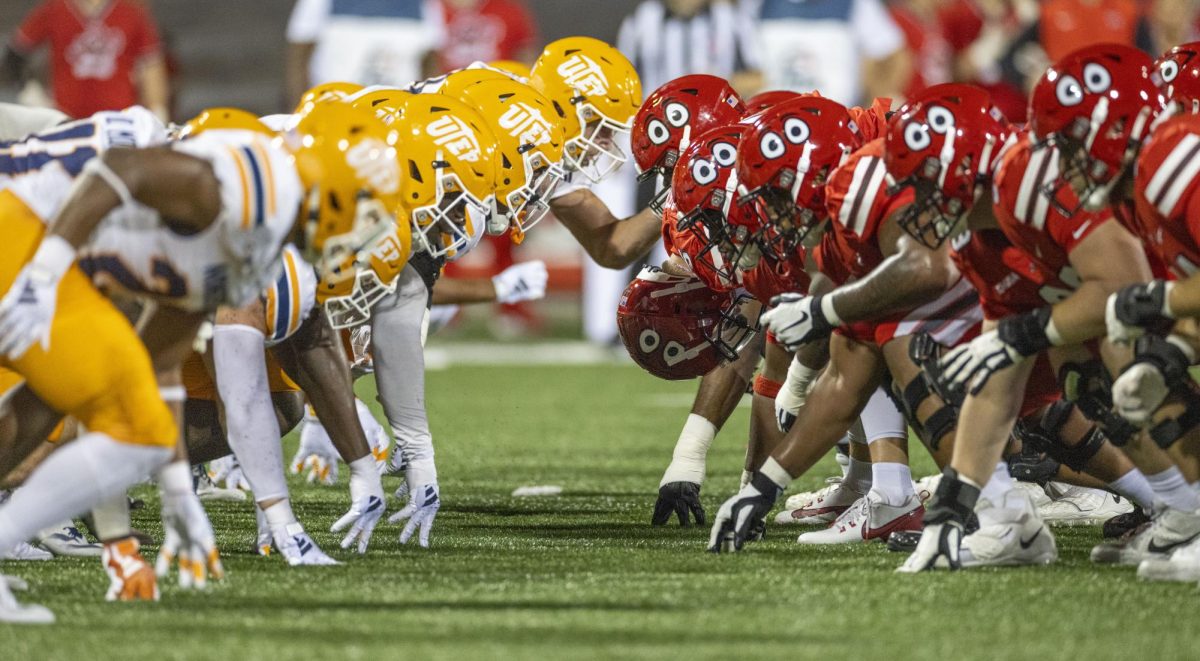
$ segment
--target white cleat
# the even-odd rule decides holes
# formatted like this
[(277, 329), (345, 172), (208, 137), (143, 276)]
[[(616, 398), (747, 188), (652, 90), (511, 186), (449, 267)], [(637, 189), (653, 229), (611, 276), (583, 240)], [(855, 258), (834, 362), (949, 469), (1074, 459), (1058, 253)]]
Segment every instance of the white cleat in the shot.
[(1092, 548), (1091, 561), (1098, 564), (1140, 565), (1144, 561), (1150, 559), (1165, 559), (1176, 549), (1184, 546), (1200, 537), (1200, 512), (1187, 512), (1167, 507), (1156, 514), (1149, 524), (1130, 535), (1121, 539), (1100, 544)]
[(1040, 509), (1052, 503), (1054, 499), (1047, 493), (1047, 490), (1040, 485), (1032, 482), (1014, 481), (1015, 487), (1025, 493), (1029, 498), (1033, 506)]
[(51, 560), (54, 556), (49, 552), (36, 547), (26, 542), (21, 542), (7, 552), (0, 556), (4, 559), (12, 560), (31, 561), (40, 561)]
[(1115, 516), (1132, 512), (1134, 507), (1131, 502), (1110, 492), (1102, 490), (1070, 485), (1065, 488), (1061, 496), (1046, 504), (1039, 506), (1039, 512), (1046, 523), (1053, 525), (1098, 525)]
[(12, 591), (27, 591), (29, 587), (28, 583), (23, 579), (19, 577), (10, 575), (4, 575), (0, 574), (0, 583), (4, 583)]
[(816, 497), (797, 508), (784, 510), (778, 513), (775, 518), (775, 523), (786, 525), (796, 524), (803, 525), (818, 525), (832, 522), (848, 509), (865, 496), (840, 480), (837, 484), (832, 484), (825, 490), (820, 491)]
[(198, 465), (193, 473), (196, 486), (195, 491), (201, 501), (216, 501), (243, 502), (248, 499), (247, 493), (239, 489), (232, 489), (219, 487), (212, 480), (207, 471)]
[(1142, 580), (1191, 582), (1200, 581), (1200, 538), (1177, 548), (1167, 557), (1153, 557), (1145, 559), (1138, 565), (1137, 576)]
[(287, 524), (283, 534), (275, 536), (275, 547), (287, 562), (289, 566), (328, 566), (341, 564), (323, 552), (303, 529), (302, 525), (298, 523)]
[(32, 604), (22, 604), (18, 602), (9, 589), (11, 577), (4, 577), (4, 580), (0, 580), (0, 622), (20, 624), (51, 624), (56, 620), (53, 612), (43, 606)]
[(56, 556), (73, 557), (99, 557), (102, 553), (102, 545), (89, 543), (72, 522), (64, 521), (60, 525), (45, 529), (39, 533), (37, 541), (38, 546)]
[(842, 482), (842, 478), (838, 477), (830, 477), (825, 480), (825, 486), (815, 491), (803, 492), (791, 495), (787, 499), (785, 503), (785, 508), (791, 510), (800, 508), (816, 498), (826, 495)]
[(940, 472), (920, 478), (914, 482), (914, 491), (918, 494), (921, 499), (922, 503), (928, 501), (936, 491), (943, 475)]
[(1050, 529), (1044, 522), (1024, 491), (1015, 489), (1004, 495), (1003, 509), (996, 508), (994, 513), (989, 513), (987, 509), (996, 507), (983, 498), (975, 509), (983, 520), (991, 519), (990, 514), (1000, 520), (981, 527), (978, 531), (964, 537), (961, 544), (960, 559), (962, 567), (1041, 565), (1052, 564), (1058, 557), (1055, 539)]
[(876, 493), (870, 492), (842, 514), (829, 527), (823, 530), (801, 534), (796, 541), (801, 544), (818, 545), (857, 543), (872, 541), (886, 541), (892, 532), (902, 531), (921, 530), (924, 511), (920, 498), (916, 494), (910, 495), (901, 506), (892, 506), (884, 503)]

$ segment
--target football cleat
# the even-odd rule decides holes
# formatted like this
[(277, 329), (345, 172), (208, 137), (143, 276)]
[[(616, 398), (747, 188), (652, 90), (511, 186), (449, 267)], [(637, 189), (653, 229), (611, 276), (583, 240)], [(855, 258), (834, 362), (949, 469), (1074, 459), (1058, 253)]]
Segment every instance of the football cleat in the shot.
[(261, 508), (256, 506), (255, 508), (257, 533), (254, 548), (255, 552), (262, 557), (270, 556), (273, 550), (274, 541), (266, 517)]
[[(1037, 510), (1023, 492), (1015, 490), (1005, 494), (1002, 508), (996, 507), (986, 499), (981, 498), (975, 510), (986, 520), (992, 521), (975, 532), (964, 537), (961, 544), (960, 561), (962, 567), (1037, 565), (1050, 564), (1056, 561), (1058, 556), (1056, 543), (1050, 528), (1045, 524)], [(996, 508), (991, 514), (985, 510)]]
[(783, 511), (776, 515), (775, 524), (818, 525), (833, 522), (865, 495), (855, 490), (847, 484), (839, 481), (836, 485), (832, 485), (828, 492), (823, 494), (819, 491), (816, 497), (795, 509)]
[(1153, 517), (1149, 524), (1130, 533), (1120, 539), (1100, 544), (1092, 548), (1091, 557), (1092, 562), (1101, 564), (1138, 565), (1145, 560), (1153, 558), (1166, 558), (1173, 551), (1200, 537), (1200, 512), (1187, 512), (1167, 507)]
[(214, 483), (208, 471), (201, 465), (192, 466), (194, 488), (201, 501), (220, 501), (243, 502), (247, 500), (247, 495), (243, 490), (223, 488)]
[(300, 523), (293, 523), (287, 525), (281, 534), (274, 535), (275, 547), (287, 562), (289, 566), (325, 566), (341, 564), (324, 553), (304, 530)]
[(802, 492), (794, 494), (788, 497), (785, 503), (786, 509), (791, 510), (801, 508), (809, 502), (819, 497), (826, 495), (835, 487), (842, 482), (843, 477), (830, 477), (825, 480), (825, 486), (815, 491)]
[(110, 585), (105, 597), (107, 601), (138, 601), (143, 600), (158, 601), (159, 593), (154, 568), (149, 565), (139, 553), (140, 545), (135, 538), (129, 537), (121, 540), (104, 544), (101, 560), (105, 570), (110, 579)]
[(909, 495), (900, 506), (892, 506), (884, 503), (877, 494), (870, 492), (845, 511), (825, 530), (801, 534), (796, 541), (801, 544), (818, 545), (862, 542), (887, 539), (894, 531), (921, 531), (924, 511), (920, 498), (915, 494)]
[(1179, 547), (1167, 557), (1153, 557), (1145, 559), (1138, 565), (1137, 576), (1144, 580), (1190, 582), (1200, 581), (1200, 537), (1191, 542)]
[(1135, 507), (1131, 512), (1115, 516), (1104, 522), (1102, 528), (1102, 536), (1106, 539), (1116, 539), (1124, 536), (1130, 532), (1150, 522), (1150, 516), (1141, 508)]
[(20, 624), (49, 624), (55, 622), (55, 616), (50, 610), (40, 605), (19, 603), (9, 590), (13, 577), (3, 577), (0, 581), (0, 622)]
[(1115, 516), (1130, 513), (1134, 508), (1130, 501), (1107, 491), (1071, 485), (1067, 487), (1065, 493), (1051, 502), (1039, 507), (1039, 512), (1046, 523), (1053, 525), (1097, 525)]
[(4, 559), (26, 561), (43, 561), (53, 559), (53, 554), (25, 542), (21, 542), (5, 553), (0, 556)]
[(72, 522), (64, 521), (60, 525), (45, 529), (39, 533), (37, 545), (56, 556), (79, 557), (96, 557), (102, 554), (102, 545), (90, 543)]
[(1033, 506), (1040, 509), (1052, 503), (1053, 499), (1047, 492), (1045, 488), (1035, 483), (1016, 480), (1014, 482), (1015, 488), (1024, 492), (1029, 498)]
[[(922, 530), (901, 530), (890, 533), (886, 545), (889, 551), (895, 552), (912, 553), (916, 548), (921, 538)], [(972, 514), (965, 523), (963, 530), (964, 535), (971, 535), (979, 529), (978, 517)], [(922, 497), (922, 503), (929, 499)]]

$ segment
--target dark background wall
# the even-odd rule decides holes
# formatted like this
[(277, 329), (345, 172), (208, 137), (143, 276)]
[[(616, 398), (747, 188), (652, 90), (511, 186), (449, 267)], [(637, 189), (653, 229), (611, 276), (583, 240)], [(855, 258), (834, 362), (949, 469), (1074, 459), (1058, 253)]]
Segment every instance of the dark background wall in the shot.
[[(284, 30), (294, 0), (147, 0), (165, 33), (169, 37), (182, 69), (179, 102), (180, 114), (186, 117), (203, 108), (218, 105), (238, 106), (264, 113), (282, 111), (282, 77), (285, 46)], [(576, 33), (613, 41), (622, 18), (639, 0), (525, 0), (539, 20), (539, 28), (546, 41)], [(7, 38), (27, 11), (38, 4), (38, 0), (0, 0), (0, 34)]]

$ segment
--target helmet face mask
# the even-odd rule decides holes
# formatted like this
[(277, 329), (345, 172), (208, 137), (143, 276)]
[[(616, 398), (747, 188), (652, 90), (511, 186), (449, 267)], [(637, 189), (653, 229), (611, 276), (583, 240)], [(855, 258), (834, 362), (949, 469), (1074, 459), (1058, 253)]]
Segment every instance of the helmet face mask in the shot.
[(411, 214), (414, 241), (418, 249), (427, 253), (432, 257), (453, 256), (470, 248), (477, 233), (477, 226), (492, 214), (491, 204), (473, 195), (463, 184), (455, 173), (439, 167), (435, 172), (435, 198), (432, 204), (414, 209)]
[(618, 136), (629, 136), (630, 126), (615, 121), (601, 114), (584, 99), (580, 98), (577, 111), (581, 120), (582, 130), (580, 135), (567, 140), (564, 155), (564, 161), (570, 170), (579, 172), (592, 183), (598, 183), (616, 171), (627, 161), (628, 157), (618, 143)]
[(951, 236), (955, 233), (961, 217), (966, 214), (957, 198), (948, 198), (934, 180), (926, 178), (914, 178), (909, 181), (897, 184), (896, 189), (910, 186), (914, 189), (915, 197), (914, 201), (902, 210), (897, 220), (899, 226), (914, 239), (931, 250), (936, 250)]
[(525, 185), (508, 194), (501, 212), (507, 215), (514, 230), (522, 234), (526, 233), (550, 212), (549, 202), (558, 184), (565, 177), (561, 163), (551, 163), (541, 152), (531, 151), (521, 155), (525, 171)]
[[(399, 274), (408, 262), (411, 252), (411, 237), (408, 225), (392, 224), (391, 232), (382, 236), (367, 254), (359, 253), (348, 255), (343, 267), (321, 279), (318, 288), (318, 297), (332, 326), (335, 330), (359, 325), (369, 320), (373, 306), (395, 289)], [(353, 278), (347, 278), (345, 274), (353, 274)]]

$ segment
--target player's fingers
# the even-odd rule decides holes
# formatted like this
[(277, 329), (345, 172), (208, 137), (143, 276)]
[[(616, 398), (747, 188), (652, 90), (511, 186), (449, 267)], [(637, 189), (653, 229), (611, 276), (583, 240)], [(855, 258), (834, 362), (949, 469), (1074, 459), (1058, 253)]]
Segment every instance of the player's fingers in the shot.
[(340, 547), (343, 549), (349, 548), (357, 539), (362, 529), (361, 519), (352, 526), (350, 530), (343, 538), (340, 543)]
[(349, 511), (336, 521), (334, 523), (330, 528), (330, 532), (339, 532), (344, 529), (359, 518), (360, 514), (353, 506)]
[(357, 550), (359, 554), (365, 554), (367, 550), (370, 541), (373, 535), (373, 532), (379, 520), (378, 518), (372, 518), (366, 521), (362, 528), (361, 532), (358, 538), (358, 546)]
[(410, 503), (400, 510), (393, 514), (388, 519), (388, 523), (396, 523), (412, 516), (416, 511), (416, 506)]
[(207, 565), (210, 576), (215, 580), (219, 581), (225, 579), (225, 571), (220, 557), (219, 550), (214, 546), (207, 550)]
[(690, 527), (690, 522), (686, 503), (682, 499), (678, 499), (674, 504), (674, 510), (681, 527)]
[(407, 544), (417, 529), (420, 519), (419, 517), (413, 516), (408, 522), (400, 534), (399, 541), (400, 544)]
[(156, 575), (160, 577), (166, 576), (179, 550), (181, 540), (173, 527), (167, 526), (164, 536), (164, 540), (160, 548), (155, 567)]
[(661, 497), (656, 501), (652, 517), (652, 525), (658, 526), (665, 525), (668, 521), (671, 514), (670, 502)]
[(420, 526), (419, 539), (419, 545), (423, 548), (428, 548), (430, 544), (430, 537), (436, 512), (423, 516)]

